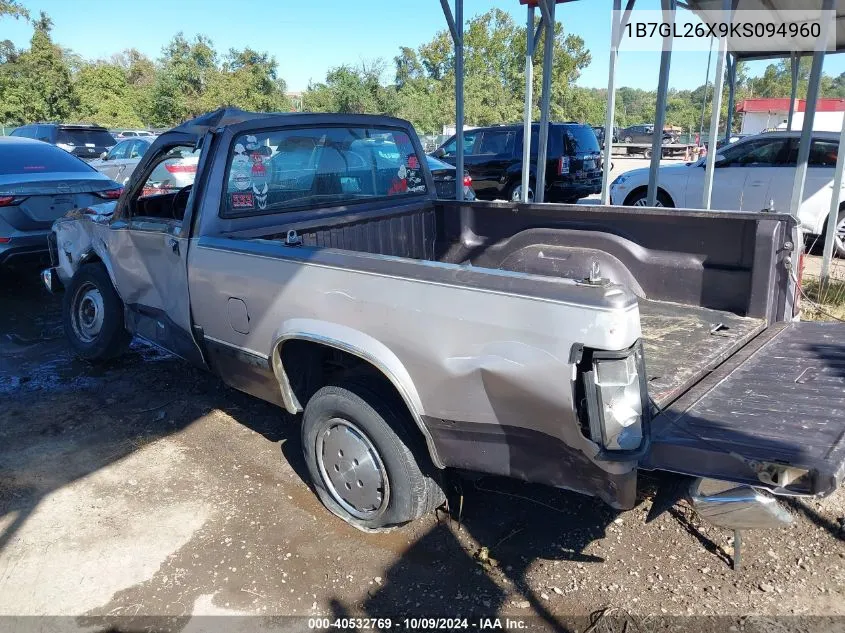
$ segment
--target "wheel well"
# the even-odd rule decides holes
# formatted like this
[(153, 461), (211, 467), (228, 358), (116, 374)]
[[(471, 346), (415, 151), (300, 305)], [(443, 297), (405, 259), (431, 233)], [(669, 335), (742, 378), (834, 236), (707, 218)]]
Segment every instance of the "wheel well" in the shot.
[(421, 447), (428, 447), (428, 451), (435, 465), (439, 462), (432, 445), (420, 427), (420, 423), (396, 386), (384, 372), (367, 360), (356, 355), (322, 343), (294, 338), (281, 344), (279, 357), (290, 387), (291, 393), (303, 409), (312, 396), (323, 386), (360, 380), (365, 381), (391, 400), (395, 406), (405, 408), (414, 418), (413, 428)]
[[(623, 203), (625, 206), (629, 206), (629, 200), (633, 199), (637, 195), (647, 193), (648, 188), (647, 185), (641, 185), (632, 190), (626, 197)], [(663, 194), (671, 203), (674, 207), (674, 201), (670, 195), (662, 187), (658, 186), (657, 191), (657, 195)]]

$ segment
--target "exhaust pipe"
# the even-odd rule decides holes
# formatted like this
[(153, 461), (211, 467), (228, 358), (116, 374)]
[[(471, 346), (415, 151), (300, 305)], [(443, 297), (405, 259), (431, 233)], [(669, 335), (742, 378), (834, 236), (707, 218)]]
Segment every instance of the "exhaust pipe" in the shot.
[(700, 516), (714, 525), (734, 530), (783, 527), (792, 523), (792, 516), (779, 503), (776, 498), (769, 493), (751, 486), (710, 479), (696, 479), (690, 484), (689, 497), (693, 507)]

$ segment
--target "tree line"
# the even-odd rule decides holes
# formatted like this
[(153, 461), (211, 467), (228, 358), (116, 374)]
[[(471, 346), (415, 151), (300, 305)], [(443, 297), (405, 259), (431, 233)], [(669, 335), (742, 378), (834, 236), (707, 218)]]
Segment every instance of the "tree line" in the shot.
[[(331, 68), (321, 82), (312, 82), (297, 101), (289, 97), (275, 57), (248, 47), (219, 52), (207, 36), (177, 33), (154, 60), (131, 47), (105, 60), (87, 60), (55, 43), (51, 38), (52, 21), (44, 12), (31, 21), (33, 32), (28, 48), (18, 50), (9, 40), (0, 42), (0, 121), (8, 125), (39, 121), (93, 122), (110, 127), (168, 127), (226, 104), (256, 111), (326, 111), (387, 114), (409, 119), (420, 133), (439, 132), (443, 126), (454, 123), (454, 52), (451, 38), (445, 29), (417, 48), (402, 47), (391, 63), (382, 59)], [(467, 125), (482, 125), (520, 121), (523, 113), (526, 30), (502, 10), (493, 9), (468, 21), (465, 28), (465, 108)], [(542, 35), (534, 60), (534, 118), (538, 118), (542, 76), (541, 59), (545, 36), (553, 36), (555, 53), (552, 71), (551, 119), (603, 124), (607, 105), (607, 90), (575, 86), (582, 70), (590, 64), (592, 58), (581, 36), (565, 32), (559, 22), (552, 33)], [(690, 90), (670, 90), (665, 122), (690, 131), (698, 131), (703, 107), (705, 132), (709, 123), (712, 83)], [(750, 77), (744, 64), (739, 63), (736, 100), (751, 97), (789, 97), (791, 81), (788, 61), (779, 61), (768, 66), (761, 77)], [(654, 121), (657, 92), (624, 87), (617, 90), (616, 125), (623, 126)], [(845, 98), (845, 72), (837, 77), (823, 76), (822, 96)], [(0, 14), (29, 20), (25, 10), (14, 0), (0, 0)], [(799, 66), (799, 97), (806, 94), (810, 60), (806, 57)], [(722, 117), (724, 122), (727, 106), (725, 96)]]

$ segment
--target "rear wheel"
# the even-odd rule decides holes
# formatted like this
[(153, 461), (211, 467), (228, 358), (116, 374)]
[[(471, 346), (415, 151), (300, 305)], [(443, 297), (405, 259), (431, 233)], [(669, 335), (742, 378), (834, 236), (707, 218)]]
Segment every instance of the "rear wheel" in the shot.
[(625, 136), (623, 140), (624, 143), (632, 143), (633, 141), (633, 140), (631, 136)]
[(338, 386), (327, 386), (317, 391), (306, 406), (301, 429), (304, 454), (316, 493), (322, 502), (331, 512), (363, 531), (376, 531), (409, 522), (440, 505), (445, 498), (433, 475), (433, 467), (414, 433), (413, 422), (404, 404), (377, 383), (356, 382)]
[(131, 337), (124, 325), (123, 303), (113, 287), (107, 271), (101, 263), (93, 263), (82, 266), (75, 274), (66, 290), (63, 302), (63, 326), (67, 337), (75, 353), (82, 358), (91, 361), (100, 361), (115, 357), (123, 353), (128, 347)]
[(645, 150), (644, 150), (643, 154), (646, 159), (651, 159), (653, 154), (652, 149), (647, 149)]
[[(636, 189), (627, 196), (624, 202), (624, 206), (647, 206), (647, 187)], [(658, 189), (654, 207), (675, 207), (673, 201), (665, 191)]]
[[(506, 195), (507, 199), (514, 202), (522, 202), (522, 186), (521, 181), (514, 181), (508, 188)], [(534, 182), (529, 180), (528, 197), (528, 202), (530, 203), (534, 201)]]

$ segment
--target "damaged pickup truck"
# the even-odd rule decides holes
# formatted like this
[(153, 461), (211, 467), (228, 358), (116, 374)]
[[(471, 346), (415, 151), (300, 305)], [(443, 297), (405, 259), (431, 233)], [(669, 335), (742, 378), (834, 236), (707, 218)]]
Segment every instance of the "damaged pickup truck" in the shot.
[[(665, 472), (655, 508), (665, 508), (686, 496), (704, 517), (729, 528), (767, 527), (789, 522), (776, 497), (829, 494), (839, 485), (845, 460), (845, 329), (841, 325), (797, 322), (801, 241), (794, 218), (781, 214), (437, 200), (420, 143), (409, 122), (382, 116), (315, 114), (268, 115), (228, 109), (204, 115), (160, 136), (138, 166), (119, 200), (72, 212), (54, 225), (54, 267), (43, 272), (47, 287), (64, 290), (64, 325), (75, 352), (92, 361), (118, 356), (136, 335), (220, 376), (227, 384), (301, 415), (302, 444), (315, 491), (330, 511), (363, 530), (377, 530), (411, 521), (443, 501), (439, 472), (448, 468), (509, 476), (597, 496), (620, 510), (635, 505), (638, 471)], [(161, 164), (180, 181), (161, 180)]]

